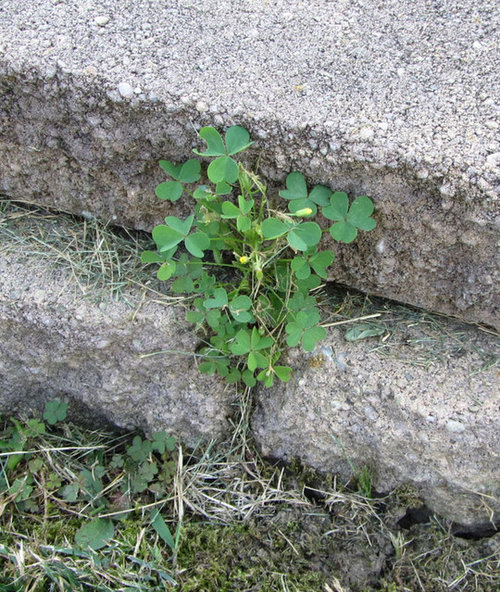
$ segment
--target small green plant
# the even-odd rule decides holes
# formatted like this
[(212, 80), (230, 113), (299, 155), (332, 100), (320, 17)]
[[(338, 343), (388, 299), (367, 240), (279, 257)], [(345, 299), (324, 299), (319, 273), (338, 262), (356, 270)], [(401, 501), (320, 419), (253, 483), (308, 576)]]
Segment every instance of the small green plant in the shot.
[[(239, 125), (227, 129), (224, 139), (213, 127), (203, 127), (198, 134), (208, 144), (205, 151), (194, 150), (196, 155), (212, 159), (206, 170), (208, 183), (196, 185), (202, 177), (201, 162), (194, 158), (178, 165), (162, 160), (159, 165), (172, 179), (157, 185), (156, 196), (176, 203), (185, 193), (194, 200), (194, 213), (183, 220), (174, 216), (166, 216), (165, 223), (154, 227), (153, 236), (157, 250), (143, 252), (143, 263), (159, 263), (158, 276), (159, 280), (173, 280), (172, 291), (193, 296), (193, 309), (187, 313), (187, 319), (202, 333), (205, 344), (200, 352), (204, 359), (199, 368), (206, 374), (218, 373), (232, 383), (242, 380), (250, 388), (260, 381), (269, 387), (276, 377), (284, 382), (290, 379), (292, 368), (278, 364), (286, 344), (291, 347), (300, 345), (307, 351), (313, 351), (317, 343), (327, 335), (320, 323), (320, 311), (311, 292), (318, 289), (334, 259), (332, 250), (320, 250), (319, 246), (324, 233), (329, 233), (334, 240), (350, 244), (356, 237), (359, 230), (372, 230), (377, 225), (372, 216), (374, 207), (371, 199), (364, 196), (356, 197), (351, 204), (345, 192), (332, 192), (327, 186), (317, 185), (309, 191), (304, 176), (298, 172), (289, 173), (285, 188), (277, 196), (270, 196), (263, 181), (233, 157), (251, 146), (249, 133)], [(310, 219), (318, 214), (332, 222), (325, 230)]]

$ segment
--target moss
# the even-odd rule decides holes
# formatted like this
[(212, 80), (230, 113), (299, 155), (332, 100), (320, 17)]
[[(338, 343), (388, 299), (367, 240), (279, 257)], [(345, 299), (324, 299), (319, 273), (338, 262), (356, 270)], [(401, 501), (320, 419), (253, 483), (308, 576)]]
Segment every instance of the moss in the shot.
[(323, 591), (326, 580), (325, 575), (314, 569), (310, 563), (306, 552), (297, 545), (292, 546), (286, 539), (297, 532), (297, 525), (292, 522), (281, 529), (272, 530), (261, 522), (258, 524), (225, 526), (208, 524), (190, 524), (186, 526), (178, 558), (178, 568), (183, 570), (178, 579), (184, 592), (192, 592), (203, 590), (207, 592), (243, 591), (268, 592), (282, 590), (284, 581), (290, 590), (303, 591)]

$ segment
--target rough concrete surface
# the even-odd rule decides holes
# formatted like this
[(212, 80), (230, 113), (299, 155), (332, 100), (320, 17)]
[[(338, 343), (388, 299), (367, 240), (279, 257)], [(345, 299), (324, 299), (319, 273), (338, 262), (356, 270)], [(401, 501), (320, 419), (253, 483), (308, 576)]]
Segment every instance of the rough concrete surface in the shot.
[[(342, 328), (332, 328), (327, 339), (312, 355), (291, 349), (288, 360), (295, 373), (290, 383), (274, 388), (271, 394), (264, 390), (260, 391), (252, 428), (264, 454), (289, 460), (296, 458), (325, 472), (340, 473), (346, 479), (354, 478), (365, 469), (373, 469), (373, 488), (379, 492), (386, 492), (400, 485), (413, 485), (432, 510), (461, 524), (475, 526), (500, 519), (500, 433), (498, 368), (485, 369), (484, 351), (495, 350), (495, 338), (469, 328), (448, 326), (445, 330), (445, 342), (432, 341), (426, 326), (407, 322), (405, 327), (395, 328), (402, 340), (388, 347), (375, 339), (351, 344), (344, 339)], [(420, 348), (427, 343), (429, 351), (424, 356)]]
[(235, 392), (220, 381), (199, 373), (193, 356), (173, 353), (144, 358), (140, 355), (166, 350), (193, 353), (198, 340), (183, 321), (183, 311), (157, 302), (158, 298), (142, 298), (140, 293), (128, 293), (129, 302), (137, 300), (137, 307), (130, 307), (125, 299), (118, 303), (111, 299), (93, 302), (90, 294), (84, 294), (70, 273), (33, 257), (2, 255), (0, 259), (0, 412), (28, 413), (42, 409), (45, 402), (57, 398), (68, 401), (72, 419), (94, 425), (98, 419), (126, 428), (140, 428), (148, 432), (162, 430), (179, 435), (187, 444), (196, 445), (199, 441), (220, 437), (228, 428), (227, 420)]
[(498, 266), (495, 257), (499, 226), (498, 193), (500, 150), (498, 139), (498, 7), (496, 1), (352, 0), (292, 2), (283, 0), (187, 0), (169, 1), (135, 0), (4, 0), (0, 4), (0, 190), (11, 197), (30, 199), (73, 212), (85, 212), (139, 228), (149, 228), (168, 212), (168, 205), (155, 203), (154, 186), (162, 178), (156, 164), (160, 158), (185, 159), (196, 142), (195, 129), (210, 123), (222, 129), (234, 123), (246, 126), (257, 141), (253, 160), (260, 156), (261, 171), (272, 181), (282, 182), (290, 170), (302, 170), (311, 181), (374, 198), (378, 228), (352, 248), (340, 249), (335, 278), (352, 286), (412, 304), (499, 326), (497, 294)]

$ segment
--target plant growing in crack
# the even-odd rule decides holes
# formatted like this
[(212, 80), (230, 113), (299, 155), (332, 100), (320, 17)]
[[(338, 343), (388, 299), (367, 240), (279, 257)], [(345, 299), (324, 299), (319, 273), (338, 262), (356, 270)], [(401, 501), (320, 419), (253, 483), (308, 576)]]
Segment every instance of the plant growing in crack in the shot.
[[(218, 373), (231, 383), (242, 381), (251, 388), (259, 381), (269, 388), (276, 377), (285, 382), (290, 379), (292, 368), (278, 364), (286, 345), (292, 347), (300, 345), (309, 353), (327, 334), (320, 322), (320, 312), (314, 294), (319, 288), (335, 258), (333, 251), (319, 249), (323, 234), (328, 232), (335, 241), (349, 243), (355, 240), (359, 230), (368, 231), (375, 228), (372, 199), (364, 196), (357, 197), (351, 202), (345, 192), (333, 192), (326, 186), (316, 185), (310, 191), (301, 172), (291, 172), (286, 179), (286, 189), (279, 192), (287, 211), (281, 208), (277, 198), (269, 196), (265, 182), (233, 157), (252, 146), (248, 131), (238, 125), (226, 130), (224, 139), (214, 127), (203, 127), (198, 134), (208, 145), (204, 151), (193, 150), (199, 156), (211, 159), (206, 170), (207, 183), (199, 184), (202, 172), (201, 162), (195, 158), (177, 165), (163, 159), (159, 165), (171, 178), (156, 187), (157, 198), (175, 202), (186, 194), (193, 199), (194, 213), (183, 220), (175, 216), (167, 216), (164, 223), (155, 227), (152, 234), (157, 250), (142, 252), (143, 263), (159, 263), (158, 279), (172, 281), (171, 290), (192, 297), (193, 305), (186, 318), (201, 332), (203, 341), (201, 371), (208, 374)], [(332, 223), (324, 230), (312, 219), (318, 214)]]

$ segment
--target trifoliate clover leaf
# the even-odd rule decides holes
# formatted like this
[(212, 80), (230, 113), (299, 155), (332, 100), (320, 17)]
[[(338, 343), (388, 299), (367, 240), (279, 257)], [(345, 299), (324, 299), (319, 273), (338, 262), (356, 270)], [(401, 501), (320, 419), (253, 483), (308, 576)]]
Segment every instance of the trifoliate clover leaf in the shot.
[(67, 402), (63, 402), (58, 399), (55, 399), (46, 403), (44, 412), (43, 417), (44, 420), (51, 425), (55, 425), (57, 423), (66, 419), (68, 404)]
[(160, 431), (152, 433), (152, 449), (157, 451), (161, 454), (163, 454), (167, 451), (171, 452), (175, 449), (176, 443), (176, 439), (172, 436), (168, 436), (165, 430)]
[(301, 311), (297, 313), (295, 320), (287, 324), (285, 329), (288, 335), (287, 344), (292, 347), (297, 345), (301, 342), (305, 351), (313, 351), (317, 342), (326, 337), (326, 330), (318, 325), (319, 319), (319, 313), (316, 309), (308, 312)]
[(135, 462), (141, 462), (147, 459), (152, 450), (152, 444), (148, 440), (144, 440), (144, 442), (140, 436), (135, 436), (132, 441), (132, 445), (128, 447), (127, 451), (127, 455), (131, 457)]
[(376, 225), (375, 219), (371, 218), (374, 207), (371, 199), (364, 196), (357, 197), (349, 208), (349, 200), (347, 195), (343, 192), (336, 192), (330, 199), (330, 205), (323, 209), (323, 215), (329, 219), (336, 221), (330, 228), (330, 234), (335, 240), (346, 243), (350, 243), (357, 237), (358, 229), (365, 230), (372, 230)]

